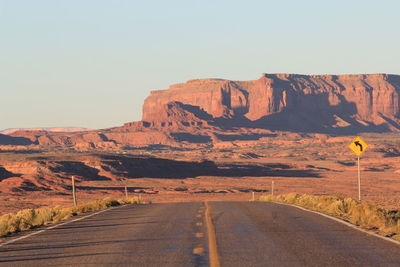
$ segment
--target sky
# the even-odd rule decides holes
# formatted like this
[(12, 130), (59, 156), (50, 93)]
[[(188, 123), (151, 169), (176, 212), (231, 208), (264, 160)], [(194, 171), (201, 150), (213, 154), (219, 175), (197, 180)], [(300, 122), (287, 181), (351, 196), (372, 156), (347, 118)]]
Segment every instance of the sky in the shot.
[(400, 74), (400, 15), (400, 1), (378, 0), (374, 1), (348, 0), (323, 1), (312, 0), (246, 1), (224, 0), (146, 0), (0, 0), (0, 129), (13, 128), (77, 126), (91, 128), (104, 128), (122, 125), (126, 122), (141, 120), (143, 102), (152, 90), (167, 89), (170, 85), (198, 78), (220, 78), (236, 80), (257, 80), (263, 73), (340, 74), (367, 73), (383, 73)]

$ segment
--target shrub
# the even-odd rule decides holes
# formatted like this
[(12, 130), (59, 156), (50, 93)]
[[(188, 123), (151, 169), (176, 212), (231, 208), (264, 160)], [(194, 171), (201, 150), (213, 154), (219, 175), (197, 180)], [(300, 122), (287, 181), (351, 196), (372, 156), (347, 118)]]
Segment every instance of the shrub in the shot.
[(103, 210), (111, 207), (128, 204), (141, 204), (140, 199), (136, 197), (124, 200), (118, 200), (107, 198), (79, 205), (75, 207), (62, 207), (58, 206), (51, 208), (28, 209), (22, 210), (14, 214), (11, 213), (0, 216), (0, 236), (5, 236), (12, 233), (28, 230), (40, 226), (58, 222), (64, 220), (81, 213)]

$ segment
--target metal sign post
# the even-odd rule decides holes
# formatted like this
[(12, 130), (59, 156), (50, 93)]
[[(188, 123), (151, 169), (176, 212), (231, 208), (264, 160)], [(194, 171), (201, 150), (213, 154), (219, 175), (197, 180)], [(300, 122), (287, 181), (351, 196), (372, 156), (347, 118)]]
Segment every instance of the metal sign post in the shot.
[(73, 202), (74, 206), (77, 206), (76, 194), (75, 189), (75, 178), (76, 177), (72, 176), (72, 188), (73, 198)]
[(358, 155), (358, 198), (360, 202), (361, 200), (361, 184), (360, 169), (360, 158)]
[(272, 180), (271, 183), (271, 195), (274, 196), (274, 180)]
[(127, 186), (125, 186), (125, 196), (127, 200), (128, 198), (128, 193)]
[(349, 149), (355, 153), (357, 157), (358, 175), (358, 200), (361, 201), (361, 183), (360, 164), (360, 157), (365, 151), (368, 147), (367, 143), (360, 137), (358, 136), (350, 143), (349, 148)]

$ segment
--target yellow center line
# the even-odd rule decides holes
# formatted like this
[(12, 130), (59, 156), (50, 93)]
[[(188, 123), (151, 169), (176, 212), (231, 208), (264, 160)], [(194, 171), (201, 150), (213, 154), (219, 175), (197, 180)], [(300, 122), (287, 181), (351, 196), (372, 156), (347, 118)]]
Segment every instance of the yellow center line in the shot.
[(200, 238), (204, 237), (204, 233), (198, 232), (197, 234), (196, 232), (196, 237), (199, 238)]
[(209, 258), (210, 266), (213, 267), (220, 267), (219, 257), (218, 254), (217, 247), (216, 234), (215, 230), (210, 213), (210, 209), (211, 209), (208, 203), (209, 202), (205, 202), (206, 211), (205, 212), (205, 217), (207, 228), (208, 237), (209, 253)]
[(199, 255), (203, 254), (204, 250), (204, 249), (200, 247), (195, 247), (197, 248), (194, 248), (192, 252), (194, 253), (192, 254), (196, 254)]

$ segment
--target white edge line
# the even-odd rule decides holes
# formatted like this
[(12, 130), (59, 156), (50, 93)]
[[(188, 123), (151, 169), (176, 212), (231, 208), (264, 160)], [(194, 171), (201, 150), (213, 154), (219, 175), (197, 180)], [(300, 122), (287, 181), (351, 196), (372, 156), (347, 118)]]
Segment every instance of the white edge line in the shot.
[(335, 217), (316, 211), (310, 210), (306, 208), (292, 204), (283, 203), (272, 201), (267, 201), (269, 202), (282, 205), (290, 206), (306, 211), (317, 214), (335, 221), (345, 225), (351, 228), (362, 232), (379, 238), (393, 243), (399, 245), (400, 245), (400, 242), (390, 238), (375, 233), (371, 231), (365, 230), (355, 225)]
[(17, 238), (1, 243), (0, 242), (0, 247), (22, 240), (27, 238), (55, 228), (78, 221), (94, 216), (101, 213), (125, 206), (126, 205), (121, 205), (121, 206), (109, 208), (104, 210), (101, 210), (91, 214), (72, 220), (61, 223), (54, 225), (53, 225), (42, 230), (36, 231), (34, 232), (21, 237)]

